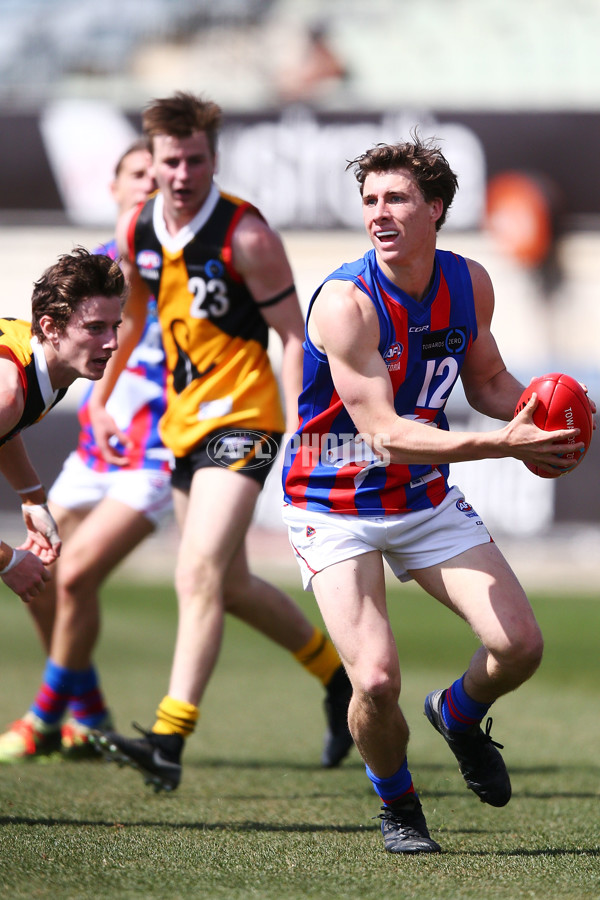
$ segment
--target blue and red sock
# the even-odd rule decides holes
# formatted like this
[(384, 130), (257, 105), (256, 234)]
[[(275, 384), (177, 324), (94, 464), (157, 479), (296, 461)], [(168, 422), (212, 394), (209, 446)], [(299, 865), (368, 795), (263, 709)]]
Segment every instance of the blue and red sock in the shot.
[(107, 711), (103, 697), (99, 687), (98, 675), (94, 667), (90, 666), (87, 670), (73, 672), (74, 678), (72, 684), (72, 693), (69, 703), (69, 709), (74, 718), (81, 724), (91, 728), (98, 727), (106, 715)]
[(442, 706), (442, 717), (448, 729), (461, 732), (467, 731), (474, 725), (479, 723), (487, 713), (492, 704), (483, 704), (474, 700), (465, 692), (463, 683), (464, 675), (458, 679), (447, 689)]
[(72, 693), (72, 687), (74, 672), (56, 664), (48, 658), (44, 671), (42, 684), (30, 709), (34, 713), (48, 725), (53, 725), (59, 722), (63, 715)]
[(406, 757), (403, 763), (396, 773), (389, 777), (383, 778), (377, 777), (367, 765), (366, 768), (366, 773), (372, 784), (375, 791), (385, 805), (390, 805), (395, 801), (400, 800), (407, 795), (415, 793), (411, 774), (408, 768)]
[(68, 704), (76, 720), (89, 727), (95, 727), (101, 722), (106, 713), (106, 708), (98, 686), (98, 678), (94, 667), (84, 670), (74, 670), (59, 666), (48, 658), (44, 672), (42, 684), (31, 707), (32, 711), (47, 724), (52, 725), (61, 721)]

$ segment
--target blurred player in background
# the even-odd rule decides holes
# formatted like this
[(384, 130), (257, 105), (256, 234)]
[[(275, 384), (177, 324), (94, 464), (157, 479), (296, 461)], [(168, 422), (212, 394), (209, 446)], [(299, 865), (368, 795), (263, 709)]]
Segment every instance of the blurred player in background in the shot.
[(33, 602), (50, 577), (45, 567), (56, 561), (62, 548), (56, 523), (49, 511), (44, 489), (26, 451), (21, 432), (41, 419), (63, 398), (68, 387), (79, 377), (96, 380), (102, 377), (107, 363), (117, 346), (117, 329), (121, 320), (121, 306), (125, 289), (125, 282), (118, 266), (106, 256), (93, 256), (82, 248), (78, 248), (47, 269), (35, 284), (32, 296), (32, 323), (12, 318), (0, 318), (0, 470), (9, 483), (20, 496), (27, 537), (19, 549), (0, 541), (0, 576), (5, 584), (26, 602)]
[(328, 727), (321, 764), (335, 767), (353, 746), (346, 719), (351, 686), (331, 641), (306, 618), (290, 598), (249, 571), (244, 542), (259, 493), (275, 458), (286, 425), (267, 351), (269, 325), (277, 331), (283, 343), (282, 379), (287, 409), (287, 428), (297, 427), (297, 399), (301, 383), (302, 319), (290, 267), (280, 238), (251, 204), (221, 192), (214, 182), (217, 137), (222, 115), (216, 103), (179, 92), (173, 97), (155, 101), (144, 111), (143, 124), (151, 143), (158, 194), (119, 222), (116, 235), (130, 289), (121, 354), (91, 409), (99, 446), (112, 464), (123, 462), (109, 441), (120, 432), (101, 406), (143, 322), (150, 293), (155, 290), (169, 370), (167, 409), (160, 426), (163, 440), (175, 455), (173, 478), (175, 513), (181, 533), (175, 580), (179, 609), (178, 631), (168, 693), (160, 702), (154, 727), (137, 740), (112, 732), (98, 740), (106, 755), (137, 767), (158, 788), (174, 789), (180, 781), (183, 740), (195, 730), (200, 701), (220, 653), (225, 613), (229, 611), (291, 652), (325, 686)]
[[(560, 458), (579, 431), (543, 432), (533, 424), (534, 399), (513, 420), (513, 412), (524, 387), (507, 371), (490, 329), (494, 303), (491, 279), (479, 263), (436, 249), (436, 237), (457, 189), (457, 179), (438, 147), (415, 138), (412, 142), (374, 147), (352, 163), (360, 187), (365, 227), (373, 246), (364, 257), (333, 272), (315, 293), (307, 317), (303, 391), (299, 403), (301, 425), (288, 446), (284, 466), (285, 517), (306, 587), (313, 589), (326, 624), (344, 662), (354, 689), (349, 711), (350, 728), (375, 791), (382, 800), (382, 831), (386, 850), (395, 853), (439, 852), (440, 846), (431, 839), (407, 763), (408, 725), (398, 704), (401, 680), (398, 654), (387, 611), (383, 558), (401, 581), (413, 580), (470, 625), (481, 642), (465, 673), (447, 688), (431, 692), (425, 699), (425, 715), (453, 751), (468, 786), (484, 803), (503, 807), (511, 797), (510, 780), (496, 742), (479, 726), (494, 701), (526, 681), (536, 669), (542, 656), (542, 637), (526, 595), (477, 514), (457, 488), (448, 486), (449, 462), (511, 456), (547, 467), (568, 467), (572, 461)], [(468, 402), (485, 416), (510, 422), (503, 429), (483, 433), (450, 433), (443, 407), (460, 374)], [(325, 439), (329, 452), (318, 452)]]
[[(29, 606), (48, 656), (40, 690), (28, 712), (0, 737), (0, 763), (27, 760), (61, 750), (72, 758), (97, 754), (87, 738), (91, 728), (110, 724), (110, 719), (91, 657), (100, 630), (99, 589), (109, 573), (154, 530), (171, 510), (170, 455), (159, 438), (158, 423), (164, 411), (166, 399), (165, 358), (155, 300), (150, 301), (142, 338), (130, 357), (111, 398), (110, 409), (124, 437), (119, 449), (129, 461), (126, 468), (106, 463), (95, 444), (88, 414), (89, 390), (83, 396), (78, 412), (81, 429), (77, 449), (70, 454), (49, 493), (49, 507), (64, 542), (60, 562), (51, 568), (52, 579)], [(117, 163), (111, 189), (119, 215), (146, 200), (154, 188), (148, 142), (141, 138), (126, 150)], [(115, 239), (97, 249), (114, 260), (117, 256)], [(68, 707), (68, 721), (61, 723)]]

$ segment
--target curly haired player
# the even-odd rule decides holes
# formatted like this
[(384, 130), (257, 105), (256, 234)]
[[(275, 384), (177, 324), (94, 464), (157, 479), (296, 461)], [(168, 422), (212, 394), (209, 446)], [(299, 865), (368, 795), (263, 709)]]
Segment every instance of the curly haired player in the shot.
[[(48, 505), (63, 541), (60, 561), (48, 569), (51, 577), (43, 589), (28, 606), (47, 656), (41, 683), (28, 711), (0, 735), (0, 763), (28, 762), (60, 751), (72, 760), (98, 755), (89, 740), (90, 729), (112, 725), (92, 655), (100, 629), (100, 588), (108, 576), (171, 512), (170, 453), (161, 443), (157, 426), (165, 407), (166, 375), (164, 352), (154, 304), (149, 304), (144, 332), (128, 363), (112, 399), (112, 409), (128, 439), (127, 447), (122, 447), (130, 464), (126, 467), (107, 465), (95, 445), (88, 415), (88, 402), (92, 384), (84, 391), (78, 406), (80, 429), (77, 447), (69, 455), (48, 493)], [(126, 148), (117, 161), (110, 189), (120, 214), (143, 202), (155, 188), (150, 172), (151, 157), (147, 140), (139, 138)], [(115, 260), (118, 255), (114, 239), (94, 251)]]
[(54, 265), (48, 268), (33, 287), (31, 323), (10, 318), (0, 320), (0, 470), (21, 498), (27, 538), (20, 548), (13, 548), (4, 542), (0, 542), (0, 576), (6, 585), (26, 602), (31, 601), (42, 589), (49, 576), (44, 567), (58, 558), (61, 544), (56, 525), (47, 508), (45, 491), (25, 449), (21, 432), (41, 419), (64, 397), (67, 389), (77, 378), (100, 379), (112, 354), (117, 349), (117, 329), (121, 321), (121, 307), (126, 284), (118, 265), (106, 256), (94, 256), (82, 247), (60, 257)]
[[(454, 196), (458, 181), (439, 148), (416, 137), (412, 142), (372, 147), (352, 163), (360, 188), (365, 228), (373, 246), (364, 257), (333, 272), (315, 293), (307, 316), (303, 391), (298, 402), (301, 425), (286, 449), (284, 469), (285, 517), (306, 588), (311, 586), (354, 688), (349, 711), (350, 728), (374, 789), (383, 802), (382, 827), (385, 849), (396, 854), (438, 852), (440, 846), (431, 838), (407, 763), (408, 726), (398, 703), (401, 682), (398, 655), (387, 612), (383, 558), (401, 581), (411, 579), (470, 625), (482, 643), (463, 674), (445, 690), (434, 690), (425, 699), (425, 714), (455, 755), (468, 786), (485, 802), (500, 807), (511, 798), (510, 780), (497, 746), (480, 724), (494, 701), (532, 676), (542, 656), (542, 636), (525, 594), (476, 512), (458, 489), (448, 484), (448, 463), (509, 455), (547, 467), (571, 465), (560, 457), (578, 432), (566, 428), (549, 434), (533, 425), (534, 399), (513, 421), (513, 412), (523, 387), (506, 369), (491, 331), (494, 297), (489, 275), (478, 263), (436, 248), (436, 236)], [(483, 433), (451, 433), (443, 409), (460, 375), (469, 404), (486, 415), (510, 422), (500, 430)]]

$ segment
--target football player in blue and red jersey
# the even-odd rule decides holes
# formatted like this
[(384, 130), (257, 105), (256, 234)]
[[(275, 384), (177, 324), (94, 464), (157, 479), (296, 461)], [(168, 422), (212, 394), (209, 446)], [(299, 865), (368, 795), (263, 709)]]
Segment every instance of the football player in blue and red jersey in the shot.
[[(543, 638), (525, 593), (478, 515), (457, 487), (448, 484), (449, 462), (511, 456), (547, 467), (569, 465), (561, 456), (577, 433), (566, 429), (549, 434), (533, 425), (534, 398), (513, 420), (513, 410), (524, 387), (507, 371), (490, 328), (495, 298), (489, 276), (479, 263), (436, 248), (436, 236), (456, 192), (457, 179), (439, 148), (415, 135), (412, 141), (374, 147), (351, 163), (360, 187), (365, 228), (373, 246), (362, 258), (333, 272), (314, 294), (308, 311), (304, 347), (304, 381), (299, 403), (300, 426), (287, 446), (284, 465), (285, 517), (306, 588), (311, 587), (353, 685), (348, 724), (375, 790), (383, 803), (381, 818), (385, 850), (396, 853), (438, 852), (441, 847), (430, 837), (407, 763), (408, 726), (398, 703), (401, 681), (398, 654), (387, 612), (383, 559), (401, 581), (412, 579), (471, 626), (481, 643), (463, 674), (445, 690), (433, 690), (425, 700), (425, 715), (453, 750), (467, 784), (485, 803), (503, 807), (512, 794), (509, 777), (497, 746), (480, 724), (493, 702), (528, 679), (540, 664)], [(485, 433), (450, 432), (444, 409), (459, 375), (470, 406), (508, 425)]]

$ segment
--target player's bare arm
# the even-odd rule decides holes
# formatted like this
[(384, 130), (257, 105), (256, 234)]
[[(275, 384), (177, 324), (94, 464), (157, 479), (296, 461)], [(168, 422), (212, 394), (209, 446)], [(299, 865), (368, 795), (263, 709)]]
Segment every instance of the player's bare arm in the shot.
[(136, 209), (126, 212), (119, 220), (116, 231), (116, 236), (120, 257), (120, 264), (128, 284), (128, 294), (118, 335), (118, 347), (113, 354), (102, 378), (94, 387), (89, 404), (89, 411), (96, 442), (104, 458), (110, 463), (123, 466), (127, 464), (127, 460), (112, 447), (110, 442), (115, 436), (122, 444), (128, 444), (127, 436), (120, 432), (111, 416), (106, 412), (106, 404), (120, 375), (125, 368), (128, 360), (141, 338), (146, 318), (149, 292), (129, 254), (127, 235), (131, 219)]
[(137, 213), (137, 207), (127, 211), (119, 218), (116, 228), (116, 238), (119, 255), (119, 262), (128, 286), (127, 298), (123, 310), (123, 321), (119, 329), (119, 346), (113, 355), (106, 372), (98, 386), (97, 397), (105, 402), (112, 391), (131, 354), (139, 342), (144, 329), (147, 313), (147, 306), (150, 295), (149, 289), (141, 277), (135, 262), (131, 257), (128, 236), (131, 220)]
[(551, 438), (547, 432), (542, 432), (532, 423), (537, 401), (530, 402), (517, 419), (513, 421), (514, 410), (524, 387), (506, 368), (491, 330), (494, 307), (494, 292), (489, 274), (481, 265), (472, 260), (467, 260), (472, 280), (478, 328), (478, 336), (468, 353), (461, 372), (461, 376), (467, 399), (472, 407), (487, 416), (509, 422), (508, 430), (514, 457), (546, 467), (566, 466), (565, 461), (560, 457), (552, 462), (548, 461), (548, 452), (555, 453), (554, 440), (564, 440), (565, 432), (554, 432)]
[(480, 264), (472, 260), (466, 260), (472, 280), (478, 335), (467, 355), (461, 371), (461, 378), (466, 397), (472, 408), (491, 418), (507, 421), (512, 419), (515, 407), (524, 387), (518, 380), (508, 372), (491, 330), (495, 301), (492, 283), (488, 273)]
[[(22, 547), (16, 550), (5, 542), (0, 541), (0, 576), (6, 585), (21, 597), (24, 602), (28, 602), (38, 593), (49, 576), (43, 565), (56, 559), (60, 550), (60, 542), (55, 534), (55, 546), (42, 531), (36, 532), (32, 521), (32, 529), (28, 527), (27, 538)], [(5, 435), (17, 424), (23, 412), (24, 396), (16, 365), (6, 357), (0, 357), (0, 434)], [(19, 489), (39, 485), (39, 478), (27, 455), (22, 439), (18, 434), (0, 448), (0, 471), (18, 494)], [(33, 496), (34, 500), (45, 499), (41, 486)], [(35, 553), (28, 552), (31, 548)]]
[(0, 354), (0, 435), (6, 435), (17, 424), (23, 413), (24, 405), (24, 394), (18, 370), (13, 360)]
[[(18, 493), (24, 488), (30, 488), (40, 483), (40, 478), (29, 458), (23, 441), (20, 435), (17, 435), (0, 447), (0, 471), (14, 490)], [(40, 488), (28, 496), (31, 501), (36, 503), (46, 501), (43, 492), (43, 488)], [(4, 428), (1, 433), (6, 434)]]
[(252, 214), (244, 216), (235, 231), (232, 244), (234, 266), (243, 277), (249, 290), (259, 306), (265, 322), (277, 332), (283, 344), (282, 370), (281, 375), (286, 406), (286, 429), (290, 432), (296, 429), (298, 420), (297, 401), (302, 385), (302, 345), (304, 333), (303, 320), (296, 291), (292, 291), (275, 303), (270, 302), (293, 287), (293, 274), (281, 238), (263, 220)]
[(553, 433), (553, 438), (535, 427), (531, 419), (534, 403), (502, 429), (490, 432), (450, 432), (434, 428), (397, 415), (394, 408), (391, 384), (385, 364), (378, 350), (379, 324), (373, 304), (356, 286), (345, 282), (330, 281), (325, 284), (314, 304), (309, 323), (309, 333), (317, 346), (327, 354), (336, 390), (360, 432), (388, 451), (392, 462), (404, 464), (430, 464), (512, 456), (522, 459), (542, 458), (549, 465), (563, 465), (560, 454), (567, 451), (571, 429)]
[(53, 563), (60, 555), (61, 543), (56, 524), (47, 507), (45, 492), (37, 472), (29, 459), (24, 443), (19, 434), (0, 447), (0, 471), (19, 496), (26, 530), (26, 538), (19, 549), (30, 550), (45, 564)]
[(49, 580), (50, 576), (43, 563), (36, 555), (22, 548), (14, 550), (4, 543), (0, 541), (0, 577), (4, 583), (26, 603), (35, 598), (37, 594), (41, 592), (45, 584)]
[[(13, 361), (0, 355), (0, 435), (6, 435), (17, 425), (23, 413), (24, 407), (24, 394), (17, 367)], [(24, 444), (20, 435), (17, 435), (0, 447), (0, 471), (14, 490), (19, 493), (22, 488), (30, 488), (40, 483), (39, 477), (29, 458)], [(27, 493), (25, 499), (32, 503), (45, 503), (45, 494), (41, 486), (34, 491)]]

